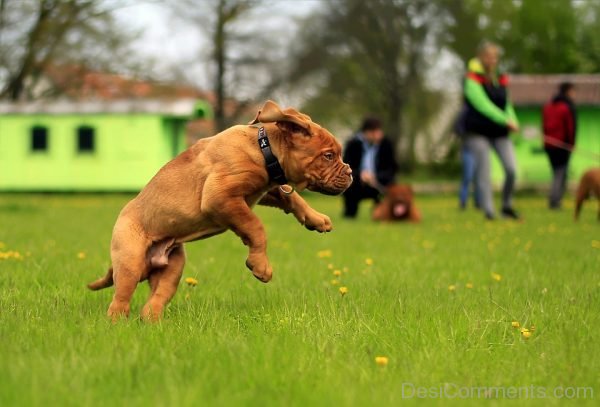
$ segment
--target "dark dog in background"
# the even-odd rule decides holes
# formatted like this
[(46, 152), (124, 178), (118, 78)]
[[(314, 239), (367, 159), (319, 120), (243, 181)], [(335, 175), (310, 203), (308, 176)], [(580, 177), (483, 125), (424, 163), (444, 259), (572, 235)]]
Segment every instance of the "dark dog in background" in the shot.
[(414, 196), (413, 191), (410, 185), (395, 184), (390, 186), (386, 189), (384, 198), (375, 208), (372, 215), (372, 219), (378, 221), (401, 221), (420, 222), (421, 216), (414, 202)]
[(593, 195), (599, 200), (598, 207), (598, 220), (600, 220), (600, 168), (592, 168), (585, 172), (582, 176), (576, 193), (575, 220), (578, 220), (584, 200)]

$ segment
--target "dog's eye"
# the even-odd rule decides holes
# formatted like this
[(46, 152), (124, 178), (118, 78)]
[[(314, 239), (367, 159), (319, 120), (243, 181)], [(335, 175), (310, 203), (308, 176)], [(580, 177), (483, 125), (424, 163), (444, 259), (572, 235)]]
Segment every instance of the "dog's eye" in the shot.
[(324, 153), (324, 158), (328, 160), (333, 160), (334, 156), (335, 155), (331, 152), (328, 152)]

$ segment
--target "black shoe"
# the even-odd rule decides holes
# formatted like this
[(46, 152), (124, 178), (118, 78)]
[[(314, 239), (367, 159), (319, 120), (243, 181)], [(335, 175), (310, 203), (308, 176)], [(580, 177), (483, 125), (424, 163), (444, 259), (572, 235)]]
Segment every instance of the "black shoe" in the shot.
[(486, 211), (485, 216), (486, 220), (490, 221), (494, 221), (496, 218), (494, 214), (487, 212)]
[(513, 209), (509, 207), (508, 208), (504, 208), (502, 209), (502, 213), (503, 217), (510, 218), (515, 220), (519, 220), (521, 219), (518, 213)]

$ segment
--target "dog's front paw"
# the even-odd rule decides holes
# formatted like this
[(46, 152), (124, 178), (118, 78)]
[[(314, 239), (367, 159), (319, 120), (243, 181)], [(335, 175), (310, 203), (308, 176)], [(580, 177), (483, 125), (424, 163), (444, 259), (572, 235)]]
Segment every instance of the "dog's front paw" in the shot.
[(269, 282), (272, 278), (272, 269), (269, 263), (268, 258), (264, 255), (254, 255), (250, 254), (246, 261), (246, 266), (253, 274), (257, 279), (264, 283)]
[(314, 210), (311, 209), (305, 214), (303, 223), (305, 227), (309, 230), (315, 230), (321, 233), (330, 232), (333, 228), (332, 223), (329, 217)]

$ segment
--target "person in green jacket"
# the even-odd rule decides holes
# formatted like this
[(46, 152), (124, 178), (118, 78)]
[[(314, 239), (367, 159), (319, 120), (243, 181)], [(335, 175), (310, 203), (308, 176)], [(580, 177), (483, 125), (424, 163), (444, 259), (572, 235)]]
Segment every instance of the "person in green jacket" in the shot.
[(495, 219), (491, 180), (489, 150), (493, 149), (501, 161), (505, 174), (505, 180), (502, 193), (502, 216), (514, 219), (519, 219), (519, 215), (513, 208), (512, 201), (514, 190), (516, 171), (516, 166), (514, 150), (512, 143), (508, 136), (510, 132), (515, 132), (519, 130), (518, 121), (508, 93), (508, 77), (497, 69), (500, 51), (498, 46), (492, 43), (486, 42), (479, 47), (478, 57), (470, 61), (464, 85), (464, 96), (466, 107), (464, 126), (466, 135), (465, 142), (467, 147), (475, 157), (475, 178), (476, 188), (480, 196), (480, 205), (487, 219)]

